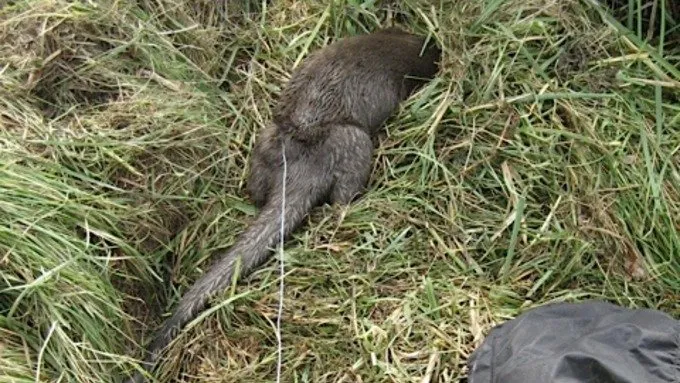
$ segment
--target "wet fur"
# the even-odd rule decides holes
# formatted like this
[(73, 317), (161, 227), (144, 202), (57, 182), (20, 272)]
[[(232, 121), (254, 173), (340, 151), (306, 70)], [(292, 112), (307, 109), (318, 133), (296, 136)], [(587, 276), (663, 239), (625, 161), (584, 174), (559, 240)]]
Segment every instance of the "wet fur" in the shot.
[[(285, 223), (286, 237), (301, 224), (312, 208), (324, 203), (347, 204), (362, 193), (370, 175), (374, 146), (372, 140), (384, 122), (405, 98), (437, 72), (440, 50), (432, 44), (422, 52), (425, 39), (394, 29), (388, 29), (369, 34), (343, 39), (309, 56), (294, 73), (280, 97), (274, 112), (273, 123), (262, 131), (252, 153), (247, 189), (254, 203), (261, 209), (260, 214), (227, 252), (218, 256), (216, 262), (182, 297), (173, 315), (165, 323), (148, 349), (145, 369), (151, 369), (162, 351), (185, 325), (203, 310), (212, 296), (226, 289), (232, 281), (238, 259), (240, 259), (240, 277), (246, 276), (265, 262), (280, 239), (280, 215), (282, 192), (282, 147), (285, 147), (287, 165)], [(138, 373), (128, 382), (144, 382), (143, 376)]]

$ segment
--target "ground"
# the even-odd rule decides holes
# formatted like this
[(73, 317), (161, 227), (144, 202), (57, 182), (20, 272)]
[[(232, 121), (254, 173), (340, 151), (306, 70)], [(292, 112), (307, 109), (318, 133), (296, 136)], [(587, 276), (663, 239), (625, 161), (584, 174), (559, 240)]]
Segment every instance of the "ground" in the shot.
[[(680, 318), (680, 15), (670, 1), (608, 1), (614, 12), (592, 0), (360, 1), (183, 2), (176, 0), (111, 1), (19, 0), (0, 6), (0, 320), (0, 382), (109, 382), (130, 370), (162, 319), (218, 251), (226, 250), (257, 212), (245, 192), (249, 156), (259, 129), (269, 123), (273, 104), (293, 69), (308, 53), (344, 36), (395, 24), (435, 40), (444, 50), (438, 77), (406, 101), (385, 125), (367, 194), (350, 206), (320, 206), (286, 244), (283, 331), (283, 382), (459, 382), (466, 375), (466, 359), (492, 327), (530, 308), (551, 302), (602, 299), (626, 306), (656, 308)], [(258, 382), (275, 380), (278, 267), (275, 257), (257, 273), (212, 301), (217, 310), (202, 317), (172, 346), (159, 372), (160, 381), (211, 382)]]

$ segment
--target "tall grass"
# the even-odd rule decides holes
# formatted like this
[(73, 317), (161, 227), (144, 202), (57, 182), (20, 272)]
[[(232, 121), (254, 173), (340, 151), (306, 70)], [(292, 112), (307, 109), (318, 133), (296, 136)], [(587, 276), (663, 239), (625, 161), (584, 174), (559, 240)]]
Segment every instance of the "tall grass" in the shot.
[[(368, 194), (350, 206), (320, 206), (286, 245), (287, 278), (283, 329), (285, 382), (455, 382), (465, 375), (465, 360), (490, 327), (540, 303), (601, 298), (630, 307), (654, 307), (680, 317), (680, 82), (677, 16), (670, 1), (624, 1), (611, 10), (592, 0), (376, 1), (179, 2), (175, 0), (78, 2), (37, 0), (8, 2), (0, 13), (0, 382), (109, 382), (133, 368), (141, 349), (184, 290), (203, 272), (212, 254), (228, 247), (256, 213), (243, 188), (249, 155), (259, 128), (270, 122), (270, 110), (291, 71), (308, 53), (344, 36), (394, 24), (437, 40), (445, 52), (438, 77), (406, 102), (388, 122), (376, 156)], [(160, 381), (239, 382), (272, 381), (275, 368), (278, 268), (273, 262), (213, 302), (218, 309), (192, 325), (168, 351)]]

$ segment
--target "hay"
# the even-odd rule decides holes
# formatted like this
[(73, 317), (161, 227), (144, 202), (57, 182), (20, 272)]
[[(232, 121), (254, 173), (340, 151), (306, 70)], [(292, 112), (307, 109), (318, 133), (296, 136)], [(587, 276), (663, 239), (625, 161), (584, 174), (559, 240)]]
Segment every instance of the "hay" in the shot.
[[(288, 276), (283, 324), (284, 381), (333, 382), (455, 382), (465, 374), (464, 361), (490, 327), (533, 305), (598, 297), (628, 306), (661, 308), (677, 317), (680, 273), (680, 57), (676, 10), (669, 1), (663, 13), (658, 0), (656, 19), (625, 4), (610, 11), (590, 0), (439, 1), (367, 2), (240, 2), (118, 1), (78, 2), (36, 0), (14, 1), (0, 9), (0, 280), (0, 382), (35, 381), (103, 382), (129, 369), (161, 319), (217, 250), (227, 248), (256, 212), (243, 191), (248, 156), (258, 129), (270, 121), (270, 110), (293, 65), (312, 51), (340, 37), (395, 23), (438, 40), (445, 52), (439, 77), (409, 100), (389, 122), (376, 159), (369, 193), (350, 207), (320, 207), (286, 247)], [(262, 381), (274, 377), (276, 351), (277, 265), (272, 263), (214, 302), (234, 300), (187, 331), (169, 352), (162, 373), (185, 381), (220, 382)]]

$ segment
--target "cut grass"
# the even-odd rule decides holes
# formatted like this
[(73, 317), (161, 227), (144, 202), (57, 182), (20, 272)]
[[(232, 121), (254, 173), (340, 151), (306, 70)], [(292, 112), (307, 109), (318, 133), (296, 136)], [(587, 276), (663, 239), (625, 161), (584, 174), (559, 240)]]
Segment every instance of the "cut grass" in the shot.
[[(667, 1), (648, 1), (659, 12), (653, 24), (637, 0), (625, 2), (613, 17), (593, 0), (576, 0), (341, 2), (288, 1), (260, 2), (101, 1), (97, 2), (15, 1), (0, 10), (0, 265), (0, 382), (112, 382), (131, 367), (164, 315), (205, 268), (211, 255), (228, 247), (256, 213), (243, 191), (248, 159), (258, 128), (270, 122), (270, 109), (294, 66), (310, 52), (340, 37), (395, 23), (436, 40), (445, 50), (441, 72), (435, 80), (404, 103), (386, 127), (367, 194), (350, 206), (321, 206), (286, 245), (287, 272), (283, 324), (284, 382), (455, 382), (464, 376), (467, 357), (491, 327), (533, 306), (553, 302), (601, 298), (630, 307), (653, 307), (680, 317), (680, 84), (677, 16)], [(213, 309), (198, 319), (171, 348), (161, 369), (163, 381), (248, 382), (273, 381), (276, 356), (275, 322), (279, 268), (272, 262), (214, 301)]]

